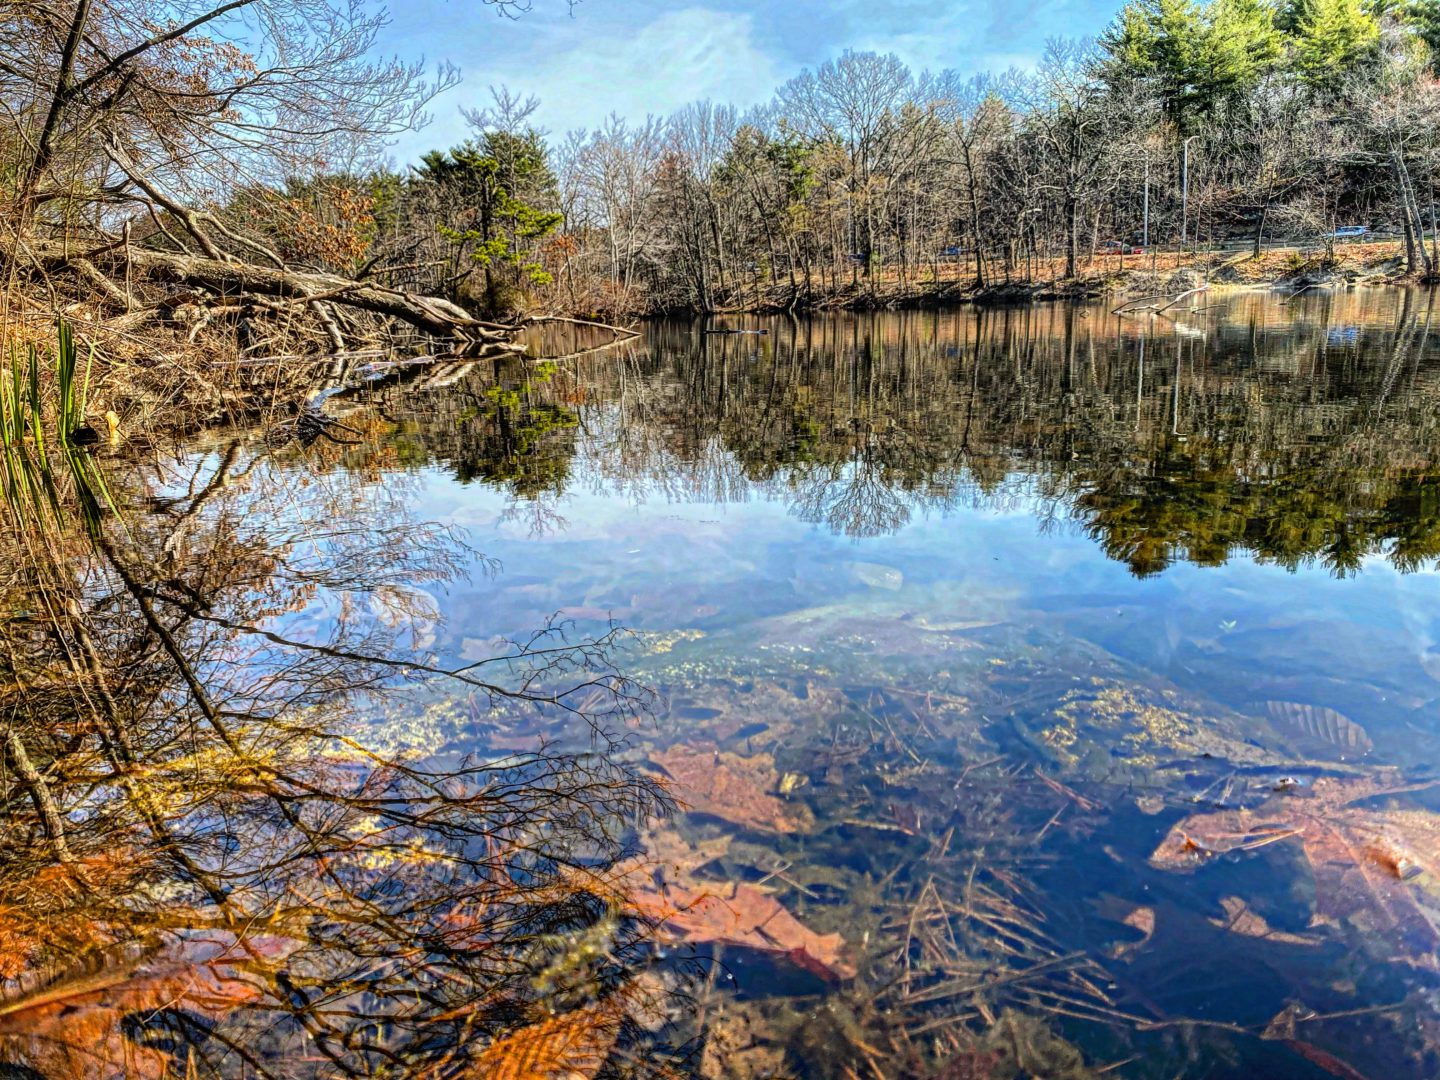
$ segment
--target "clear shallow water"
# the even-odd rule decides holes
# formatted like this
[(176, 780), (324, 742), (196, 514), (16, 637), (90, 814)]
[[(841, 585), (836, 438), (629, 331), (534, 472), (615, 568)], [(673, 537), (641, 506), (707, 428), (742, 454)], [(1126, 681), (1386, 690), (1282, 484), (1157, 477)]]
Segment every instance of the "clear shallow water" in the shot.
[[(1432, 294), (1375, 291), (1299, 297), (1238, 294), (1176, 318), (1116, 318), (1098, 306), (747, 321), (768, 335), (708, 336), (689, 323), (649, 326), (640, 345), (565, 364), (447, 372), (334, 404), (365, 442), (278, 454), (278, 477), (388, 491), (409, 519), (452, 525), (478, 553), (466, 582), (426, 585), (440, 618), (421, 620), (415, 640), (445, 668), (483, 660), (551, 621), (576, 640), (627, 627), (620, 668), (661, 695), (619, 753), (668, 775), (691, 811), (635, 832), (684, 890), (754, 888), (835, 948), (757, 916), (720, 944), (692, 931), (688, 945), (724, 963), (703, 985), (697, 1066), (710, 1076), (1084, 1076), (1429, 1076), (1439, 1071), (1440, 794), (1424, 785), (1440, 764), (1440, 340)], [(441, 694), (383, 722), (441, 755), (587, 743), (589, 731), (559, 719), (538, 723)]]

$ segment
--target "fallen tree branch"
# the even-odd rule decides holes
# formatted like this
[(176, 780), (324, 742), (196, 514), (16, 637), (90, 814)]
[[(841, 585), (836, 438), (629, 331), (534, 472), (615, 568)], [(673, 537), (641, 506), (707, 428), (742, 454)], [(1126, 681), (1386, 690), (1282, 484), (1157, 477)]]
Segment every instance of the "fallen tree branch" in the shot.
[(1143, 305), (1148, 301), (1160, 301), (1165, 300), (1169, 302), (1157, 308), (1153, 305), (1148, 309), (1160, 312), (1172, 307), (1193, 294), (1208, 290), (1210, 284), (1206, 283), (1198, 287), (1187, 290), (1178, 294), (1171, 293), (1150, 295), (1137, 298), (1129, 301), (1112, 310), (1111, 314), (1126, 314), (1134, 311), (1147, 310)]
[(545, 314), (525, 316), (515, 324), (517, 331), (523, 327), (553, 323), (566, 324), (608, 331), (613, 335), (609, 341), (553, 356), (544, 356), (545, 360), (557, 361), (574, 359), (611, 348), (622, 341), (629, 340), (640, 336), (639, 332), (632, 327), (622, 327), (597, 321), (565, 316)]
[[(459, 305), (442, 298), (409, 293), (319, 272), (306, 272), (134, 247), (104, 252), (98, 261), (117, 270), (129, 269), (148, 278), (203, 288), (230, 298), (245, 294), (293, 299), (303, 304), (324, 295), (329, 302), (396, 319), (428, 334), (456, 338), (481, 346), (509, 345), (518, 329), (475, 319)], [(60, 241), (35, 241), (27, 253), (36, 263), (35, 269), (51, 271), (68, 269), (83, 274), (72, 251)]]
[(559, 323), (603, 329), (621, 336), (632, 337), (639, 336), (639, 332), (631, 327), (621, 327), (611, 324), (596, 321), (557, 315), (531, 315), (524, 318), (516, 325), (517, 329), (524, 326), (546, 323)]

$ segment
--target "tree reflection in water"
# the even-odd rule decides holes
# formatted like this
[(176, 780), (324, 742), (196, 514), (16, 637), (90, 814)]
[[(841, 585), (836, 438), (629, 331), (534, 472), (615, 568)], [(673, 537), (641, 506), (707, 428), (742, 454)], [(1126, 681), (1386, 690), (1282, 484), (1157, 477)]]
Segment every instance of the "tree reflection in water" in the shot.
[[(768, 336), (706, 336), (690, 324), (657, 324), (642, 345), (535, 377), (533, 366), (474, 373), (456, 389), (416, 394), (396, 389), (384, 400), (381, 445), (403, 444), (411, 460), (439, 459), (464, 480), (480, 479), (513, 493), (516, 513), (543, 530), (565, 491), (599, 485), (621, 495), (724, 503), (759, 494), (787, 502), (796, 516), (853, 538), (892, 534), (916, 516), (959, 504), (1042, 507), (1052, 521), (1070, 520), (1139, 576), (1153, 575), (1178, 560), (1214, 565), (1242, 552), (1289, 568), (1317, 560), (1339, 575), (1352, 572), (1364, 556), (1382, 552), (1403, 570), (1440, 557), (1440, 339), (1432, 292), (1360, 292), (1296, 299), (1243, 293), (1178, 319), (1112, 316), (1103, 307), (1054, 306), (773, 320)], [(335, 454), (359, 468), (377, 452), (374, 446)]]
[[(331, 405), (363, 438), (265, 457), (254, 439), (127, 474), (99, 533), (8, 522), (0, 884), (0, 1059), (43, 1076), (501, 1076), (501, 1057), (591, 1073), (675, 1075), (666, 1021), (684, 984), (652, 967), (643, 924), (628, 914), (635, 824), (668, 808), (666, 794), (623, 753), (625, 727), (650, 701), (614, 664), (620, 631), (583, 643), (547, 628), (501, 657), (449, 672), (427, 655), (437, 613), (426, 591), (475, 561), (458, 536), (411, 519), (408, 470), (434, 462), (512, 495), (512, 515), (537, 533), (556, 526), (563, 496), (587, 485), (630, 497), (721, 503), (760, 495), (845, 536), (877, 536), (958, 504), (1029, 508), (1054, 528), (1071, 523), (1140, 575), (1182, 560), (1215, 564), (1242, 553), (1289, 567), (1317, 561), (1342, 574), (1379, 552), (1406, 570), (1440, 557), (1440, 369), (1427, 296), (1394, 293), (1305, 298), (1292, 307), (1251, 295), (1173, 323), (1061, 306), (775, 322), (765, 337), (708, 337), (686, 324), (652, 326), (645, 347), (553, 368), (531, 363), (452, 372), (442, 388), (396, 387)], [(529, 730), (582, 730), (581, 746), (467, 758), (406, 721), (397, 688), (439, 683)]]
[[(139, 474), (116, 501), (146, 509), (108, 520), (93, 538), (15, 518), (7, 532), (0, 894), (0, 1059), (23, 1076), (475, 1076), (485, 1045), (531, 1031), (533, 1053), (639, 1060), (647, 1032), (633, 1021), (660, 985), (636, 981), (644, 929), (624, 913), (618, 869), (636, 821), (668, 809), (666, 793), (614, 753), (624, 721), (646, 710), (647, 696), (612, 665), (615, 634), (579, 644), (544, 630), (502, 659), (443, 674), (423, 654), (428, 607), (419, 585), (455, 577), (466, 554), (457, 535), (408, 519), (402, 483), (370, 484), (340, 473), (284, 471), (237, 443)], [(565, 715), (593, 729), (593, 751), (445, 759), (404, 751), (380, 755), (362, 718), (371, 702), (396, 682), (441, 678), (501, 709)]]

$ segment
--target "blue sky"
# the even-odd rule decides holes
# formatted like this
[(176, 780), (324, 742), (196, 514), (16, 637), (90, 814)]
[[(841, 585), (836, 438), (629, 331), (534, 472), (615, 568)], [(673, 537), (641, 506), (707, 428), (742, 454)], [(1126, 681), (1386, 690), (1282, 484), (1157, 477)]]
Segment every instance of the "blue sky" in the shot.
[(464, 84), (435, 102), (431, 126), (397, 143), (394, 154), (404, 162), (428, 148), (451, 145), (467, 134), (458, 106), (487, 103), (486, 87), (494, 82), (542, 98), (539, 123), (556, 136), (572, 128), (598, 126), (610, 112), (640, 120), (648, 113), (665, 114), (690, 101), (707, 98), (747, 106), (768, 100), (781, 81), (848, 48), (895, 52), (915, 69), (952, 67), (965, 72), (1033, 65), (1048, 37), (1098, 34), (1122, 0), (1005, 0), (1001, 2), (910, 0), (704, 0), (692, 3), (651, 0), (583, 0), (567, 15), (565, 0), (532, 0), (532, 12), (516, 19), (503, 18), (480, 0), (392, 0), (392, 25), (382, 44), (407, 59), (449, 60), (463, 69)]

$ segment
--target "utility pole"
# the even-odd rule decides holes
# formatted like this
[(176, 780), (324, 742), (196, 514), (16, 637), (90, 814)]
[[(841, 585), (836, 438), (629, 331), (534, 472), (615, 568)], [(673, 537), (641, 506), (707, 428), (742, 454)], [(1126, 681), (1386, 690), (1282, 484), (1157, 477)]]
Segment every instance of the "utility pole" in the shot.
[(1184, 139), (1183, 148), (1182, 185), (1182, 222), (1181, 243), (1182, 249), (1185, 245), (1187, 237), (1188, 196), (1188, 170), (1189, 146), (1192, 141), (1200, 137), (1199, 135), (1193, 135)]

